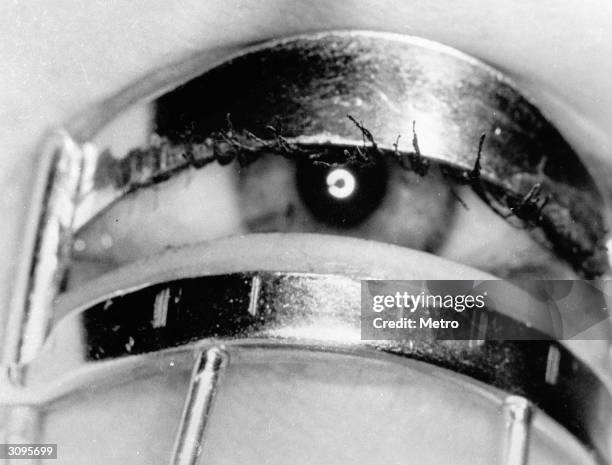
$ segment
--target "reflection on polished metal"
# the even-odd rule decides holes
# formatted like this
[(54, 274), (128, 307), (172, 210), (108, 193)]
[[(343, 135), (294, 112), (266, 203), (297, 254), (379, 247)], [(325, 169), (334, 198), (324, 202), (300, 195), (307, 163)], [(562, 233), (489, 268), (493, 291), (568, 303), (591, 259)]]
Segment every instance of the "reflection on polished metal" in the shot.
[[(369, 341), (360, 339), (360, 280), (353, 277), (307, 273), (247, 272), (224, 275), (194, 275), (187, 266), (186, 277), (179, 280), (180, 272), (171, 269), (176, 279), (151, 285), (151, 277), (128, 271), (146, 283), (137, 288), (130, 282), (128, 289), (116, 289), (109, 295), (101, 294), (59, 322), (39, 357), (24, 368), (27, 387), (41, 393), (44, 402), (66, 395), (75, 387), (69, 382), (76, 374), (100, 363), (119, 363), (132, 357), (158, 353), (176, 348), (221, 343), (228, 347), (284, 347), (368, 355), (388, 353), (421, 361), (462, 374), (497, 389), (522, 394), (594, 451), (603, 464), (610, 456), (611, 425), (607, 414), (612, 408), (610, 392), (595, 372), (558, 342), (552, 341), (533, 327), (535, 319), (528, 324), (493, 310), (487, 311), (488, 321), (481, 344), (473, 345), (468, 332), (466, 340), (438, 340), (434, 337), (407, 341)], [(161, 327), (155, 318), (161, 291), (166, 294), (165, 324)], [(557, 354), (556, 383), (549, 383), (550, 352), (553, 345)], [(189, 248), (177, 254), (178, 262), (185, 264), (190, 256), (202, 256), (202, 252)], [(499, 340), (500, 328), (505, 333), (527, 340)], [(71, 344), (62, 343), (75, 333), (80, 334), (78, 342)], [(513, 444), (517, 435), (519, 423), (511, 428)], [(54, 365), (52, 377), (44, 375), (46, 368)], [(253, 292), (259, 296), (253, 309)]]
[(222, 348), (214, 347), (200, 353), (195, 364), (178, 432), (175, 441), (173, 455), (169, 465), (196, 465), (203, 448), (205, 430), (212, 408), (215, 396), (219, 386), (220, 376), (228, 361), (228, 355)]
[(73, 231), (73, 222), (83, 174), (85, 170), (85, 150), (77, 145), (66, 133), (60, 132), (49, 137), (41, 152), (39, 177), (33, 197), (27, 234), (23, 242), (23, 250), (24, 254), (14, 290), (7, 328), (4, 335), (6, 339), (2, 359), (5, 364), (29, 361), (35, 356), (48, 332), (52, 316), (51, 310), (53, 299), (58, 295), (70, 256)]
[[(51, 150), (41, 152), (41, 176), (37, 185), (29, 229), (23, 244), (27, 253), (16, 282), (3, 358), (6, 364), (31, 358), (40, 346), (52, 317), (50, 304), (59, 291), (70, 250), (72, 228), (81, 226), (110, 204), (137, 186), (161, 182), (203, 160), (191, 159), (179, 150), (169, 154), (156, 149), (120, 163), (111, 157), (95, 158), (88, 141), (105, 123), (131, 103), (185, 83), (190, 78), (203, 75), (159, 100), (157, 126), (159, 133), (177, 141), (190, 127), (189, 138), (202, 138), (225, 127), (228, 112), (236, 130), (244, 129), (266, 138), (268, 127), (282, 121), (282, 135), (286, 140), (307, 147), (332, 144), (349, 146), (362, 145), (361, 135), (345, 114), (354, 114), (373, 130), (380, 149), (393, 151), (398, 134), (410, 134), (412, 122), (417, 122), (421, 154), (457, 170), (471, 170), (474, 166), (478, 138), (482, 132), (490, 133), (482, 163), (482, 178), (493, 187), (524, 196), (537, 182), (551, 195), (544, 234), (554, 250), (589, 277), (608, 269), (607, 256), (601, 244), (604, 234), (601, 197), (589, 173), (563, 138), (505, 77), (488, 66), (454, 50), (424, 40), (390, 34), (354, 32), (331, 32), (284, 39), (257, 45), (223, 60), (195, 59), (181, 74), (160, 73), (167, 81), (148, 80), (115, 96), (68, 125), (73, 139), (64, 134), (49, 139)], [(194, 88), (207, 100), (206, 111), (187, 97)], [(399, 154), (414, 155), (410, 148), (399, 147)], [(93, 169), (83, 169), (86, 158), (88, 165), (98, 164)]]
[[(480, 162), (480, 174), (487, 191), (479, 190), (481, 197), (487, 193), (508, 213), (538, 185), (539, 199), (549, 198), (544, 209), (527, 221), (538, 224), (533, 233), (586, 277), (599, 276), (609, 268), (604, 242), (603, 200), (595, 184), (582, 162), (559, 133), (506, 77), (490, 67), (452, 49), (419, 39), (389, 34), (346, 32), (330, 32), (272, 41), (245, 50), (214, 66), (202, 65), (200, 76), (156, 100), (156, 131), (159, 136), (149, 149), (135, 150), (121, 161), (107, 153), (101, 155), (90, 200), (78, 213), (79, 226), (85, 224), (103, 208), (131, 191), (164, 181), (187, 169), (201, 167), (216, 159), (232, 160), (227, 141), (217, 135), (228, 127), (227, 117), (230, 113), (233, 134), (256, 135), (243, 141), (249, 148), (246, 158), (265, 148), (272, 152), (280, 134), (286, 149), (291, 146), (309, 153), (330, 145), (346, 148), (371, 144), (347, 114), (354, 116), (372, 133), (378, 151), (410, 167), (409, 159), (416, 155), (411, 143), (395, 143), (410, 139), (415, 125), (420, 155), (437, 163), (454, 177), (462, 178), (475, 167), (480, 135), (487, 134)], [(178, 80), (168, 85), (184, 84)]]
[[(558, 254), (590, 276), (608, 268), (598, 244), (603, 235), (602, 202), (593, 180), (570, 147), (533, 106), (523, 98), (505, 78), (487, 66), (457, 52), (422, 40), (385, 34), (341, 32), (309, 35), (258, 45), (221, 62), (195, 61), (188, 74), (167, 74), (168, 81), (132, 87), (68, 126), (72, 138), (62, 132), (42, 154), (42, 174), (37, 187), (29, 233), (24, 242), (28, 252), (18, 277), (3, 356), (6, 372), (20, 374), (4, 385), (0, 405), (9, 420), (8, 431), (18, 431), (22, 420), (31, 419), (26, 435), (35, 436), (39, 426), (38, 408), (80, 390), (92, 379), (118, 383), (114, 376), (128, 366), (145, 366), (172, 353), (199, 352), (176, 441), (173, 464), (194, 464), (227, 354), (215, 344), (246, 351), (261, 348), (314, 352), (319, 351), (396, 362), (411, 359), (427, 363), (432, 370), (449, 370), (477, 392), (519, 393), (552, 419), (556, 429), (571, 432), (578, 448), (590, 450), (601, 464), (611, 460), (610, 393), (598, 373), (559, 342), (547, 340), (514, 341), (486, 339), (499, 320), (521, 333), (535, 331), (530, 321), (512, 320), (507, 314), (490, 312), (470, 341), (366, 341), (360, 340), (358, 290), (360, 276), (278, 270), (244, 269), (230, 274), (171, 272), (160, 282), (145, 280), (126, 288), (121, 282), (108, 294), (102, 293), (70, 310), (45, 339), (69, 259), (74, 230), (131, 190), (160, 182), (199, 163), (181, 152), (146, 151), (119, 162), (103, 156), (95, 160), (88, 141), (108, 119), (134, 101), (182, 85), (190, 78), (208, 72), (191, 84), (211, 99), (205, 113), (181, 97), (187, 86), (159, 100), (157, 126), (161, 135), (177, 143), (183, 137), (185, 118), (193, 123), (200, 137), (224, 128), (226, 113), (231, 112), (236, 130), (249, 130), (263, 137), (267, 126), (282, 117), (282, 136), (290, 143), (306, 148), (330, 144), (351, 147), (362, 145), (361, 135), (345, 116), (351, 112), (374, 131), (379, 148), (393, 154), (397, 134), (407, 134), (416, 120), (422, 155), (460, 173), (473, 169), (478, 136), (483, 132), (491, 133), (482, 161), (482, 179), (493, 188), (524, 196), (538, 182), (551, 196), (544, 234)], [(526, 459), (531, 407), (512, 398), (503, 405), (509, 419), (506, 465), (523, 465)], [(233, 89), (230, 93), (218, 91), (221, 81)], [(205, 158), (210, 148), (205, 140), (199, 142)], [(402, 158), (414, 153), (400, 146)]]
[(530, 404), (525, 398), (518, 396), (509, 396), (504, 400), (503, 407), (504, 416), (507, 426), (504, 448), (504, 460), (503, 465), (527, 465), (532, 416), (532, 412)]
[[(577, 437), (602, 465), (609, 460), (610, 423), (608, 416), (612, 403), (608, 389), (589, 367), (560, 344), (551, 340), (501, 341), (488, 339), (497, 326), (513, 324), (524, 330), (525, 324), (491, 312), (482, 344), (474, 345), (469, 341), (364, 341), (360, 339), (359, 280), (345, 276), (264, 272), (214, 276), (194, 276), (191, 271), (182, 276), (173, 271), (176, 279), (151, 285), (148, 276), (138, 276), (144, 283), (139, 287), (117, 288), (110, 294), (101, 294), (58, 323), (41, 352), (33, 361), (23, 366), (25, 386), (3, 400), (10, 407), (24, 405), (44, 406), (88, 390), (88, 386), (103, 383), (124, 383), (131, 378), (124, 374), (137, 369), (158, 372), (162, 360), (168, 357), (178, 360), (181, 353), (198, 355), (177, 437), (174, 463), (188, 463), (198, 452), (199, 438), (207, 422), (213, 398), (226, 357), (219, 344), (234, 352), (252, 353), (266, 349), (283, 351), (287, 354), (319, 351), (388, 361), (401, 367), (403, 361), (424, 362), (434, 371), (438, 383), (450, 376), (447, 369), (482, 396), (483, 386), (503, 402), (505, 392), (521, 392), (535, 404), (554, 426), (556, 432), (539, 431), (552, 439), (565, 428), (574, 435), (571, 443), (555, 440), (555, 448), (579, 447)], [(498, 421), (509, 428), (502, 444), (513, 461), (507, 465), (519, 465), (528, 435), (527, 414), (521, 403), (507, 401)], [(559, 364), (556, 384), (547, 382), (551, 345), (557, 347)], [(163, 324), (160, 317), (160, 294), (165, 302)], [(200, 255), (187, 248), (181, 257)], [(254, 292), (260, 297), (252, 305)]]
[(248, 308), (248, 313), (255, 317), (256, 317), (258, 312), (260, 300), (261, 295), (260, 294), (262, 281), (260, 275), (254, 275), (252, 279), (251, 286), (250, 298)]

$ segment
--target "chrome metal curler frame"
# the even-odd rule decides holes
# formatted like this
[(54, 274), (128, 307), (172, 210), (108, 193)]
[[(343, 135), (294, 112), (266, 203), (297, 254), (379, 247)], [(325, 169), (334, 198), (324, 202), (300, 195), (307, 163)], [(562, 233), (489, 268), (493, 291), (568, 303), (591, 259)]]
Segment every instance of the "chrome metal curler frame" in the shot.
[[(318, 262), (341, 239), (304, 239), (314, 259), (301, 261), (289, 243), (276, 234), (226, 240), (226, 249), (251, 250), (253, 267), (245, 270), (227, 263), (208, 244), (175, 250), (108, 275), (78, 291), (60, 295), (71, 259), (72, 241), (78, 229), (133, 190), (151, 185), (216, 160), (232, 151), (208, 137), (223, 127), (227, 112), (232, 114), (233, 130), (254, 132), (257, 144), (273, 149), (279, 140), (268, 129), (280, 115), (283, 142), (304, 150), (319, 146), (372, 147), (409, 165), (418, 156), (441, 165), (455, 178), (475, 185), (480, 195), (507, 209), (510, 199), (523, 199), (537, 182), (550, 198), (534, 233), (580, 273), (591, 278), (606, 271), (609, 264), (602, 243), (604, 236), (603, 202), (594, 181), (578, 157), (551, 124), (499, 72), (456, 51), (415, 38), (376, 33), (334, 32), (300, 36), (256, 45), (231, 56), (213, 60), (203, 56), (145, 80), (106, 101), (50, 136), (40, 153), (40, 177), (32, 203), (31, 227), (24, 239), (25, 256), (16, 283), (5, 337), (1, 405), (5, 418), (5, 442), (32, 442), (39, 437), (40, 412), (46, 404), (81, 390), (90, 382), (127, 376), (132, 368), (153, 369), (169, 357), (194, 366), (170, 464), (195, 464), (207, 444), (204, 437), (216, 393), (223, 386), (222, 375), (228, 364), (271, 352), (287, 355), (321, 352), (384, 361), (402, 369), (446, 372), (449, 379), (480, 395), (499, 410), (504, 433), (499, 442), (500, 461), (508, 465), (527, 464), (533, 429), (551, 428), (560, 437), (555, 446), (577, 448), (597, 463), (612, 463), (610, 384), (601, 367), (580, 357), (562, 341), (551, 340), (544, 334), (532, 341), (499, 341), (481, 333), (471, 341), (363, 341), (359, 333), (359, 280), (364, 279), (416, 279), (427, 274), (398, 264), (403, 256), (418, 263), (419, 254), (385, 245), (356, 259), (347, 255), (336, 264)], [(175, 150), (133, 153), (120, 160), (100, 154), (90, 141), (94, 134), (128, 105), (165, 94), (158, 101), (158, 132), (183, 148)], [(409, 133), (415, 120), (421, 153), (395, 144), (398, 133)], [(505, 324), (536, 331), (530, 323), (513, 314), (491, 313), (490, 318), (504, 318)], [(360, 114), (375, 138), (364, 140), (346, 114)], [(466, 267), (449, 263), (446, 278), (461, 276)], [(228, 82), (235, 92), (218, 99), (218, 82)], [(489, 134), (482, 157), (477, 159), (478, 141), (482, 132)], [(203, 101), (190, 103), (184, 96), (199, 88)], [(185, 144), (199, 148), (185, 157)], [(381, 254), (388, 256), (390, 266), (381, 266)], [(284, 252), (272, 260), (270, 247)], [(490, 277), (474, 271), (471, 276)]]

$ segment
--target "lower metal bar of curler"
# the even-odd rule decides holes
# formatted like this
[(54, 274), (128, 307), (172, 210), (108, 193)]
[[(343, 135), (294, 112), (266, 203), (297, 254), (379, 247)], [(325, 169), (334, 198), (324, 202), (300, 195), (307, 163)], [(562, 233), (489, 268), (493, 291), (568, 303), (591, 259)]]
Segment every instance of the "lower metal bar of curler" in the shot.
[(503, 409), (504, 419), (506, 423), (505, 440), (503, 451), (503, 465), (527, 465), (532, 415), (532, 408), (528, 400), (519, 396), (509, 396), (504, 400)]
[(195, 465), (202, 451), (205, 430), (210, 414), (223, 370), (227, 365), (229, 357), (225, 351), (218, 347), (213, 347), (200, 353), (194, 367), (186, 400), (175, 442), (173, 455), (169, 465)]

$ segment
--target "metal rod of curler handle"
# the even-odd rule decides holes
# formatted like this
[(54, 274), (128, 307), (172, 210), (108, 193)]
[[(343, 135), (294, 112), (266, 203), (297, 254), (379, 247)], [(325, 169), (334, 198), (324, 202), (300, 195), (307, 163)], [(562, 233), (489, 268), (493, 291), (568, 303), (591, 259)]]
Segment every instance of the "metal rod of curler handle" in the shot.
[(204, 434), (210, 415), (215, 397), (218, 390), (220, 378), (229, 360), (229, 356), (222, 348), (213, 347), (203, 351), (199, 354), (192, 373), (189, 389), (186, 399), (177, 435), (175, 441), (174, 449), (170, 465), (195, 465), (203, 449)]
[(526, 465), (528, 461), (529, 444), (531, 428), (532, 414), (532, 408), (528, 400), (520, 396), (509, 396), (504, 400), (502, 409), (506, 425), (504, 446), (503, 451), (503, 465)]

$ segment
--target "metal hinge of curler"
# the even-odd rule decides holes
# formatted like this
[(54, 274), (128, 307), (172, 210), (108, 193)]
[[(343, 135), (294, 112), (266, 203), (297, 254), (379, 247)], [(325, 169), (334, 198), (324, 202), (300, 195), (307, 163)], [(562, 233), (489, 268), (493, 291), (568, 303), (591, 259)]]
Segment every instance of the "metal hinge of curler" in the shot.
[[(28, 362), (35, 357), (48, 334), (53, 315), (53, 301), (61, 289), (70, 259), (73, 237), (74, 216), (89, 165), (94, 165), (96, 154), (86, 145), (80, 146), (64, 131), (59, 130), (51, 134), (43, 143), (37, 168), (37, 177), (22, 244), (22, 254), (12, 294), (2, 351), (2, 363), (9, 366)], [(22, 384), (22, 379), (11, 379), (16, 384)]]

